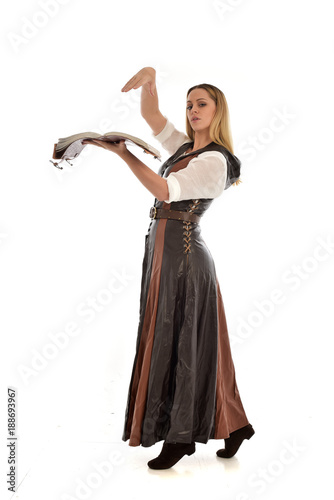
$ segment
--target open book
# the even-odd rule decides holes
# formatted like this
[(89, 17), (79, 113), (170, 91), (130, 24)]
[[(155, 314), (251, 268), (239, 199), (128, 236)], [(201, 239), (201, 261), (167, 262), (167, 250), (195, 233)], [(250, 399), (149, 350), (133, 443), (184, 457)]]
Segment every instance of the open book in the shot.
[(126, 145), (135, 145), (141, 147), (145, 153), (149, 153), (161, 161), (161, 155), (159, 151), (142, 140), (134, 136), (120, 132), (109, 132), (102, 135), (94, 132), (85, 132), (58, 139), (58, 144), (54, 144), (53, 154), (52, 159), (61, 160), (57, 163), (51, 160), (50, 161), (57, 168), (62, 169), (63, 167), (58, 164), (65, 160), (72, 165), (69, 160), (76, 158), (81, 152), (87, 144), (82, 144), (82, 139), (97, 139), (109, 142), (117, 142), (124, 139)]

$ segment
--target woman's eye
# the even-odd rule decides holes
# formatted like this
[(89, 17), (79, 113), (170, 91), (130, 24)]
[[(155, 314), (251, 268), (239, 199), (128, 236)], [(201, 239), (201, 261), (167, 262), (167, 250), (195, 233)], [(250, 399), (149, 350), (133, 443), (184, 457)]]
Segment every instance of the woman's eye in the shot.
[[(200, 103), (199, 106), (206, 106), (206, 103)], [(191, 105), (190, 105), (185, 108), (188, 110), (193, 106)]]

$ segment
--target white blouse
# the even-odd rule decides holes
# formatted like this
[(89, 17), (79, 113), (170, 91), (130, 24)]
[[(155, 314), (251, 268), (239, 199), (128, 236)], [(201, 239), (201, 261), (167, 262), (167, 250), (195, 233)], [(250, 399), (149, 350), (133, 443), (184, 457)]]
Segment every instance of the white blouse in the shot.
[[(190, 199), (197, 199), (206, 198), (210, 199), (218, 197), (224, 191), (227, 175), (227, 165), (225, 156), (218, 151), (207, 151), (190, 160), (186, 167), (177, 172), (171, 172), (166, 179), (169, 193), (169, 200), (163, 200), (167, 203)], [(167, 150), (170, 155), (174, 154), (181, 145), (187, 142), (191, 142), (189, 137), (175, 128), (166, 116), (167, 122), (163, 130), (157, 135), (152, 134), (154, 138), (160, 142), (163, 148)]]

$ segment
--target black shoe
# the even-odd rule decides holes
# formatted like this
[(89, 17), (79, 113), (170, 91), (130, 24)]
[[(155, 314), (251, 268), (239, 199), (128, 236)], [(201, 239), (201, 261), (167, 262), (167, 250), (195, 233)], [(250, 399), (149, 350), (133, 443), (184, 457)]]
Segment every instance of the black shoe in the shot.
[(239, 429), (235, 431), (230, 434), (229, 438), (225, 439), (225, 448), (217, 451), (217, 456), (223, 458), (230, 458), (234, 456), (238, 450), (241, 444), (244, 439), (249, 439), (253, 436), (255, 432), (251, 424), (248, 425)]
[(149, 461), (147, 465), (152, 469), (167, 469), (171, 467), (177, 463), (184, 455), (192, 455), (195, 451), (195, 444), (193, 441), (191, 444), (177, 443), (164, 443), (162, 450), (159, 456), (154, 459)]

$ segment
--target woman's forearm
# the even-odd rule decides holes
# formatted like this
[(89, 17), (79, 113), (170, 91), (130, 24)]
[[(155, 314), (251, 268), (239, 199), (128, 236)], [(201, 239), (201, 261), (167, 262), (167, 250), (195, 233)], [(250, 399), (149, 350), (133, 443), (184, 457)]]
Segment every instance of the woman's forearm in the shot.
[(157, 92), (156, 88), (154, 92), (155, 94), (153, 97), (145, 86), (142, 86), (141, 95), (141, 112), (142, 116), (146, 121), (151, 128), (154, 135), (158, 134), (162, 131), (166, 124), (167, 120), (162, 114), (159, 109), (158, 99)]
[(167, 180), (161, 177), (152, 170), (129, 151), (128, 150), (118, 155), (127, 163), (127, 164), (132, 171), (143, 185), (151, 192), (154, 197), (161, 201), (167, 200), (169, 197), (169, 193), (168, 189)]
[(156, 72), (154, 68), (150, 67), (144, 67), (127, 82), (122, 89), (122, 92), (127, 92), (132, 89), (136, 89), (141, 87), (141, 114), (151, 128), (154, 135), (158, 135), (163, 129), (166, 124), (167, 120), (162, 114), (159, 109), (159, 105), (156, 84)]
[(159, 110), (159, 105), (157, 92), (157, 88), (155, 87), (154, 91), (154, 95), (152, 96), (147, 86), (143, 85), (141, 89), (141, 115), (145, 118), (149, 117), (156, 114)]

